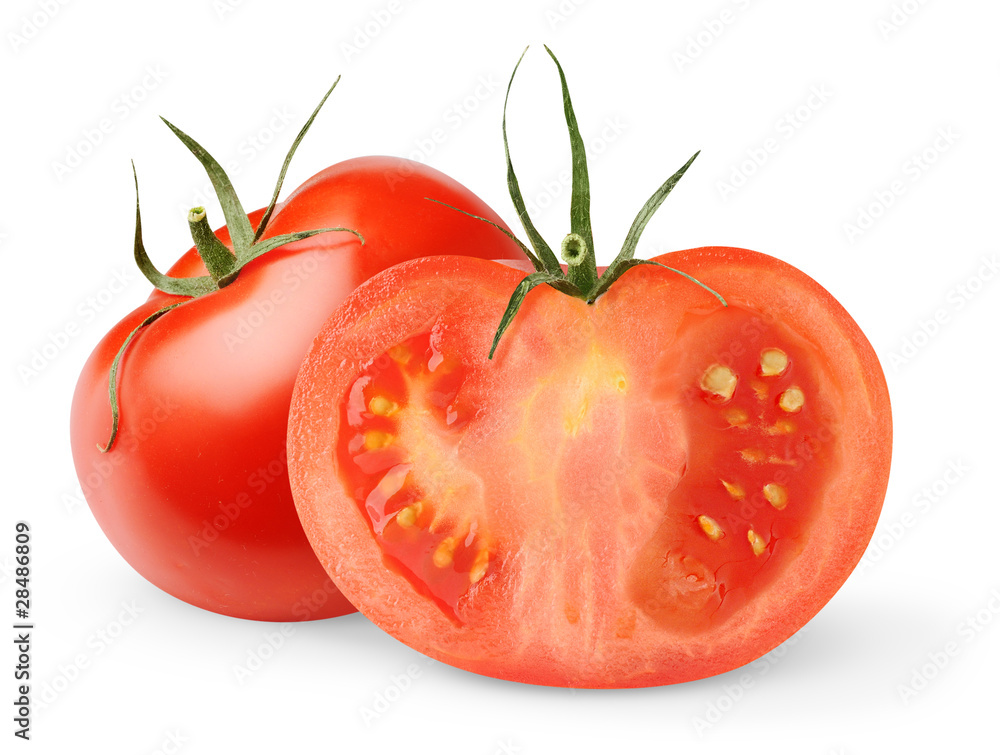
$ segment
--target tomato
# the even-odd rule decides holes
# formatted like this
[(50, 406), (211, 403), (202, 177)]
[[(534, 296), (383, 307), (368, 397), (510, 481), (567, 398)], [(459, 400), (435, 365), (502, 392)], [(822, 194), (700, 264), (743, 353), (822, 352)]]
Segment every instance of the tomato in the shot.
[[(248, 619), (287, 621), (335, 616), (355, 610), (328, 580), (301, 530), (289, 488), (285, 443), (289, 404), (296, 371), (315, 334), (330, 313), (361, 281), (401, 260), (443, 252), (510, 258), (523, 257), (516, 245), (487, 225), (469, 224), (460, 235), (454, 231), (455, 212), (425, 200), (429, 195), (502, 223), (482, 201), (456, 181), (422, 164), (391, 157), (362, 157), (337, 164), (310, 178), (277, 208), (263, 236), (264, 241), (286, 233), (335, 226), (360, 230), (366, 244), (347, 233), (326, 233), (285, 245), (247, 263), (233, 282), (194, 299), (158, 291), (104, 336), (83, 368), (73, 400), (71, 434), (76, 469), (92, 512), (114, 547), (145, 579), (179, 599), (214, 612)], [(182, 304), (139, 330), (123, 352), (117, 374), (120, 422), (114, 444), (104, 453), (113, 425), (108, 376), (117, 354), (133, 330), (165, 305)], [(207, 269), (193, 247), (168, 272), (175, 277), (206, 275)], [(232, 248), (228, 227), (217, 232), (222, 243)], [(263, 210), (250, 214), (251, 226), (257, 227)]]
[(419, 651), (466, 670), (517, 681), (576, 687), (647, 686), (694, 679), (731, 670), (767, 652), (793, 634), (830, 599), (858, 562), (875, 526), (887, 482), (891, 440), (888, 396), (880, 367), (861, 331), (837, 302), (807, 275), (771, 257), (741, 249), (703, 248), (657, 258), (694, 276), (726, 297), (727, 308), (702, 289), (661, 268), (634, 268), (591, 306), (544, 286), (531, 291), (491, 362), (488, 352), (494, 329), (522, 273), (500, 265), (472, 259), (436, 258), (401, 264), (360, 287), (320, 333), (298, 377), (289, 434), (292, 488), (306, 532), (325, 567), (349, 600), (379, 626)]
[(885, 494), (891, 454), (891, 415), (884, 375), (869, 343), (843, 307), (812, 278), (773, 257), (744, 249), (705, 247), (642, 261), (632, 256), (646, 222), (692, 163), (693, 157), (655, 192), (637, 216), (616, 259), (601, 273), (593, 250), (585, 153), (562, 70), (559, 66), (574, 165), (570, 232), (561, 244), (565, 269), (528, 219), (508, 153), (510, 193), (533, 246), (531, 275), (492, 261), (439, 256), (401, 263), (360, 286), (327, 322), (302, 365), (293, 394), (288, 441), (291, 487), (306, 534), (331, 578), (361, 612), (398, 639), (438, 660), (478, 673), (520, 682), (573, 687), (637, 687), (686, 681), (724, 672), (756, 659), (789, 637), (827, 603), (858, 563), (874, 530)]

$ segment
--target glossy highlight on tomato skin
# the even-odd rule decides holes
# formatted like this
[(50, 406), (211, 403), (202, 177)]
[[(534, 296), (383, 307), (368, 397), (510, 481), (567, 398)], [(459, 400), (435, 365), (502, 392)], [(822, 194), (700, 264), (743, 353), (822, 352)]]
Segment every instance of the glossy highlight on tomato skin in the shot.
[[(231, 285), (179, 306), (142, 330), (124, 354), (119, 373), (121, 427), (115, 446), (104, 455), (97, 448), (109, 438), (112, 419), (108, 396), (108, 376), (113, 357), (132, 329), (159, 308), (184, 299), (158, 291), (105, 335), (84, 367), (72, 402), (71, 435), (75, 465), (89, 506), (114, 547), (141, 574), (159, 588), (191, 604), (226, 615), (269, 621), (297, 621), (337, 616), (354, 610), (322, 569), (301, 529), (288, 483), (285, 441), (291, 393), (298, 367), (319, 327), (356, 285), (378, 271), (410, 257), (448, 251), (517, 259), (523, 256), (515, 244), (483, 223), (469, 223), (461, 235), (454, 232), (455, 211), (425, 200), (428, 195), (501, 223), (501, 219), (470, 191), (436, 170), (391, 156), (351, 159), (320, 172), (288, 196), (271, 219), (265, 237), (320, 227), (338, 226), (363, 229), (365, 246), (349, 233), (326, 233), (284, 246), (248, 263)], [(174, 276), (204, 275), (206, 270), (192, 248), (167, 272)], [(218, 234), (227, 245), (231, 243), (225, 227)], [(250, 213), (255, 226), (263, 213)], [(145, 240), (155, 254), (155, 241)]]
[[(827, 291), (793, 267), (754, 251), (716, 247), (665, 255), (657, 260), (690, 274), (726, 297), (729, 308), (678, 275), (648, 265), (632, 269), (591, 307), (541, 286), (530, 293), (492, 361), (486, 358), (494, 329), (522, 273), (489, 263), (445, 257), (399, 265), (358, 289), (325, 325), (304, 363), (293, 397), (289, 435), (291, 485), (305, 530), (330, 576), (369, 618), (402, 641), (440, 660), (471, 671), (510, 680), (571, 687), (638, 687), (678, 682), (728, 671), (763, 655), (795, 632), (831, 598), (857, 563), (875, 526), (888, 478), (891, 438), (888, 397), (880, 367), (862, 332)], [(355, 495), (378, 481), (337, 451), (345, 396), (381, 354), (425, 333), (438, 333), (438, 351), (462, 364), (461, 398), (472, 410), (457, 443), (438, 444), (447, 434), (426, 433), (432, 453), (413, 453), (416, 443), (399, 442), (400, 458), (416, 480), (431, 467), (426, 460), (442, 457), (453, 472), (439, 480), (429, 505), (444, 499), (451, 485), (467, 492), (449, 507), (455, 520), (489, 539), (491, 564), (487, 578), (468, 585), (449, 616), (426, 573), (385, 568), (387, 553)]]

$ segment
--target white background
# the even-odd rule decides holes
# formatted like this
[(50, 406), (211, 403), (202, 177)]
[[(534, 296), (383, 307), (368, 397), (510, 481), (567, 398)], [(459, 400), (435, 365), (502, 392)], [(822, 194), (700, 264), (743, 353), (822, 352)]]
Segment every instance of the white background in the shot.
[[(345, 3), (188, 0), (166, 3), (6, 0), (0, 19), (1, 103), (0, 253), (4, 271), (4, 500), (0, 542), (3, 623), (13, 616), (13, 522), (27, 519), (33, 528), (34, 691), (51, 699), (34, 713), (31, 743), (3, 744), (3, 751), (143, 753), (370, 752), (554, 753), (624, 752), (862, 753), (997, 750), (996, 720), (1000, 592), (997, 483), (998, 265), (998, 4), (985, 0), (810, 3), (782, 0), (692, 3), (371, 1)], [(591, 143), (594, 222), (599, 259), (608, 262), (646, 196), (697, 149), (704, 151), (646, 232), (640, 255), (709, 244), (744, 246), (781, 257), (814, 276), (844, 304), (869, 336), (885, 367), (893, 402), (896, 439), (890, 491), (867, 563), (800, 635), (761, 661), (718, 678), (658, 689), (590, 692), (530, 687), (488, 679), (427, 661), (357, 615), (309, 624), (269, 625), (208, 614), (163, 594), (132, 571), (107, 542), (79, 495), (68, 443), (69, 400), (82, 363), (104, 332), (147, 296), (149, 288), (131, 263), (134, 204), (129, 158), (135, 158), (143, 188), (146, 247), (162, 270), (191, 244), (183, 213), (201, 199), (204, 173), (156, 116), (165, 115), (223, 159), (239, 161), (234, 181), (247, 208), (265, 205), (285, 151), (302, 121), (337, 73), (344, 78), (294, 159), (287, 190), (327, 165), (357, 155), (387, 153), (419, 158), (466, 183), (514, 226), (505, 184), (500, 124), (504, 85), (519, 54), (531, 43), (511, 98), (509, 125), (513, 157), (542, 233), (556, 244), (567, 230), (568, 188), (558, 181), (569, 161), (556, 72), (540, 45), (550, 44), (566, 69), (583, 136)], [(9, 638), (2, 659), (3, 739), (13, 739), (14, 656)], [(270, 657), (241, 684), (234, 670), (256, 654)], [(25, 373), (37, 351), (50, 354), (35, 376)], [(375, 719), (364, 720), (383, 695), (393, 700)], [(95, 146), (92, 130), (104, 118), (112, 125)], [(123, 291), (110, 293), (116, 275), (129, 278)], [(221, 224), (221, 211), (211, 199), (208, 216)]]

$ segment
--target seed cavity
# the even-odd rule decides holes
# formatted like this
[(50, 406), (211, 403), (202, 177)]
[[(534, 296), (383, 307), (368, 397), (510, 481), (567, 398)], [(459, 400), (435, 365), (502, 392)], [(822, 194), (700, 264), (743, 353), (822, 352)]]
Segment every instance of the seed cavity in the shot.
[(383, 396), (374, 396), (369, 403), (369, 411), (378, 416), (387, 417), (391, 416), (397, 412), (399, 408), (397, 403)]
[(740, 454), (744, 461), (751, 463), (760, 463), (764, 461), (765, 455), (761, 449), (741, 449)]
[(737, 483), (731, 483), (725, 480), (720, 480), (725, 489), (734, 500), (743, 500), (745, 497), (745, 491), (743, 487)]
[(763, 492), (766, 499), (775, 509), (780, 510), (784, 509), (788, 502), (788, 493), (786, 488), (776, 483), (769, 483), (763, 486)]
[(485, 575), (488, 569), (490, 561), (489, 558), (489, 551), (484, 547), (477, 555), (471, 567), (469, 576), (470, 582), (474, 584), (480, 581)]
[(759, 365), (759, 374), (764, 377), (768, 377), (779, 376), (787, 370), (789, 363), (788, 355), (780, 349), (774, 348), (768, 348), (761, 352)]
[(766, 549), (766, 544), (762, 537), (750, 529), (747, 534), (748, 540), (751, 545), (753, 552), (756, 556), (760, 556)]
[(438, 545), (433, 554), (432, 558), (434, 566), (441, 568), (445, 568), (452, 564), (455, 548), (457, 544), (457, 538), (453, 537), (447, 537)]
[(724, 536), (724, 532), (714, 519), (705, 515), (700, 515), (697, 520), (699, 525), (704, 533), (713, 541), (717, 541)]
[(804, 405), (805, 401), (805, 397), (803, 391), (797, 386), (792, 386), (784, 391), (779, 398), (778, 405), (784, 412), (793, 413), (800, 411)]
[(372, 430), (364, 433), (364, 445), (367, 450), (378, 450), (387, 447), (393, 442), (394, 438), (392, 434), (379, 430)]
[(735, 391), (738, 380), (735, 372), (729, 367), (719, 364), (714, 364), (706, 370), (701, 380), (701, 388), (706, 392), (723, 400), (731, 399)]

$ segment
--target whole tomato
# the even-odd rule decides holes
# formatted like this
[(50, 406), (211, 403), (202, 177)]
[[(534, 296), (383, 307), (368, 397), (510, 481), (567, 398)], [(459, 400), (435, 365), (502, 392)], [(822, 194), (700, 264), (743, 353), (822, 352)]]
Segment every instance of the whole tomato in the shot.
[[(137, 206), (136, 260), (158, 289), (102, 339), (83, 368), (72, 403), (71, 436), (75, 465), (86, 498), (101, 528), (125, 560), (154, 585), (189, 603), (219, 613), (249, 619), (283, 621), (326, 618), (355, 610), (331, 583), (305, 537), (290, 492), (285, 444), (290, 397), (299, 365), (325, 319), (360, 282), (401, 261), (434, 254), (469, 254), (488, 259), (522, 259), (517, 244), (484, 224), (456, 223), (457, 213), (424, 199), (431, 196), (502, 225), (501, 219), (474, 194), (444, 174), (418, 163), (393, 157), (362, 157), (339, 163), (310, 178), (283, 203), (246, 215), (221, 167), (192, 139), (170, 126), (208, 170), (229, 223), (213, 234), (200, 207), (189, 216), (195, 243), (164, 276), (156, 271), (143, 249)], [(346, 232), (299, 232), (333, 227), (357, 230), (365, 239)], [(284, 167), (311, 122), (311, 117), (290, 151)]]

